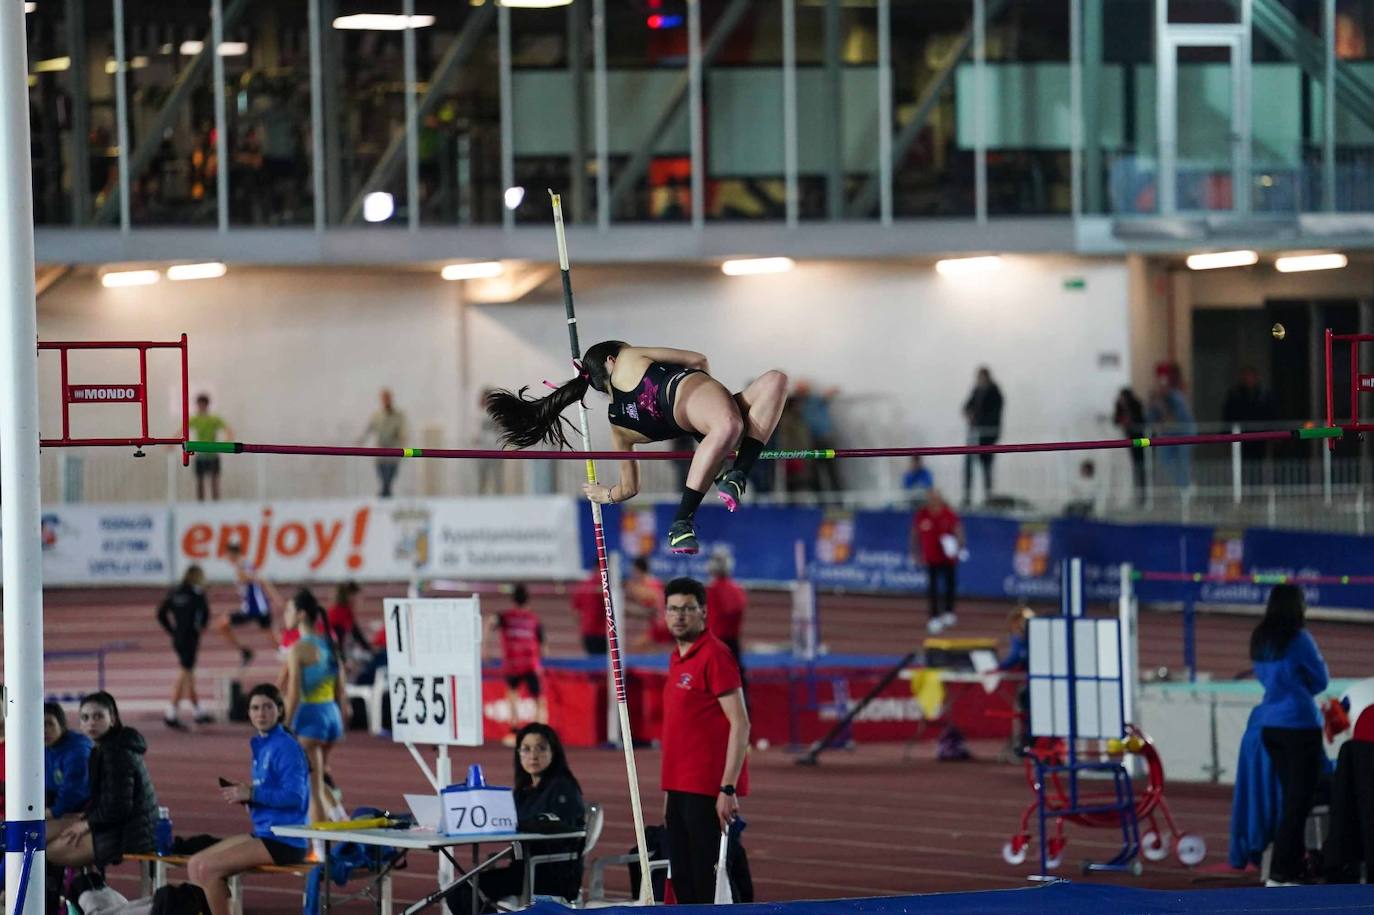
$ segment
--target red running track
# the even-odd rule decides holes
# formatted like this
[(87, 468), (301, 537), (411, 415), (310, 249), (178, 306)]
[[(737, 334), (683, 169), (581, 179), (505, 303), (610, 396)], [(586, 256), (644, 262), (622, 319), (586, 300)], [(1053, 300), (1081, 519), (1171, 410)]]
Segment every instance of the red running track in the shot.
[[(999, 853), (1030, 797), (1020, 765), (995, 762), (998, 746), (975, 745), (978, 762), (936, 763), (929, 743), (906, 752), (901, 745), (876, 745), (826, 753), (817, 769), (799, 768), (778, 748), (752, 754), (755, 792), (742, 806), (750, 825), (746, 838), (761, 901), (1002, 888), (1022, 885), (1030, 867), (1008, 868)], [(225, 835), (247, 828), (240, 810), (217, 801), (216, 778), (246, 776), (248, 727), (216, 723), (186, 735), (165, 729), (156, 713), (173, 677), (175, 662), (152, 618), (158, 592), (150, 590), (65, 590), (46, 593), (45, 636), (50, 650), (78, 650), (117, 638), (136, 641), (141, 650), (110, 657), (108, 684), (150, 740), (149, 764), (161, 802), (171, 807), (178, 834), (202, 832)], [(835, 652), (895, 653), (923, 637), (924, 601), (893, 597), (822, 595), (822, 640)], [(425, 790), (421, 776), (402, 747), (353, 731), (334, 759), (347, 804), (402, 807), (402, 793)], [(569, 756), (588, 798), (606, 805), (607, 826), (597, 854), (623, 853), (633, 844), (622, 760), (618, 752), (575, 750)], [(1230, 801), (1229, 788), (1173, 784), (1167, 794), (1181, 827), (1202, 834), (1209, 846), (1209, 865), (1224, 860)], [(1250, 618), (1204, 614), (1198, 621), (1200, 667), (1226, 677), (1245, 668)], [(1374, 665), (1374, 646), (1358, 623), (1315, 623), (1312, 628), (1336, 676), (1360, 675)], [(1180, 616), (1148, 612), (1141, 620), (1142, 666), (1181, 666)], [(786, 643), (789, 631), (787, 596), (755, 592), (746, 625), (746, 643)], [(1096, 876), (1090, 879), (1155, 888), (1186, 888), (1247, 879), (1186, 870), (1172, 860), (1147, 866), (1143, 878)], [(246, 891), (250, 913), (298, 912), (299, 881), (255, 878)], [(533, 604), (544, 617), (551, 654), (575, 654), (578, 636), (564, 598), (541, 595)], [(1006, 603), (972, 602), (961, 605), (958, 635), (997, 635), (1005, 629)], [(1103, 859), (1113, 851), (1110, 833), (1069, 827), (1066, 872), (1074, 875), (1082, 858)], [(201, 654), (201, 686), (240, 671), (232, 649), (210, 634)], [(91, 665), (63, 661), (47, 671), (49, 690), (78, 691), (94, 687)], [(433, 881), (433, 863), (419, 854), (397, 882), (397, 900), (417, 899)], [(262, 651), (242, 678), (249, 682), (275, 679), (278, 664), (258, 629), (239, 632)], [(639, 753), (641, 787), (651, 823), (658, 805), (658, 751)], [(454, 763), (482, 762), (490, 774), (509, 772), (510, 750), (487, 748), (460, 754)], [(365, 619), (380, 619), (380, 598), (404, 589), (369, 586), (362, 609)], [(120, 867), (116, 887), (132, 892), (132, 868)], [(232, 599), (232, 590), (218, 588), (211, 595), (221, 609)], [(624, 871), (612, 874), (611, 890), (626, 892)], [(341, 911), (367, 911), (362, 904)]]

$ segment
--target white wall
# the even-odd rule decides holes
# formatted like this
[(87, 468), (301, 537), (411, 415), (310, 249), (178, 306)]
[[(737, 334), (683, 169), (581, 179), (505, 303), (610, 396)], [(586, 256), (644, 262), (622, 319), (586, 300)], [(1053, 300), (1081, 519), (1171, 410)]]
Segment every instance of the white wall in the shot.
[[(960, 409), (978, 365), (988, 364), (1007, 398), (1004, 441), (1049, 440), (1113, 435), (1100, 421), (1132, 370), (1125, 261), (1008, 256), (1003, 271), (964, 282), (941, 277), (928, 265), (877, 263), (804, 263), (787, 275), (730, 279), (706, 267), (573, 267), (583, 347), (605, 338), (698, 349), (710, 355), (714, 372), (732, 388), (773, 366), (820, 387), (839, 387), (842, 444), (853, 447), (962, 443), (965, 434)], [(560, 285), (555, 277), (512, 304), (479, 304), (458, 302), (464, 291), (428, 272), (232, 268), (224, 279), (117, 290), (103, 289), (93, 274), (75, 273), (53, 287), (39, 302), (41, 339), (173, 339), (184, 330), (190, 337), (191, 391), (209, 390), (240, 441), (350, 443), (376, 406), (378, 388), (389, 386), (416, 429), (433, 431), (421, 444), (457, 446), (470, 441), (477, 389), (489, 385), (515, 387), (571, 377)], [(1068, 459), (1054, 454), (999, 458), (999, 491), (1061, 482)], [(851, 485), (879, 484), (899, 473), (900, 460), (842, 466)], [(134, 421), (117, 407), (85, 407), (72, 433), (91, 434), (102, 425)], [(167, 423), (179, 384), (169, 363), (155, 374), (153, 401)], [(73, 381), (131, 381), (137, 364), (127, 355), (123, 363), (73, 372)], [(56, 430), (56, 360), (47, 360), (41, 397), (46, 434)], [(437, 480), (438, 466), (420, 461), (421, 470), (403, 472), (401, 491)], [(961, 462), (955, 458), (931, 462), (941, 486), (957, 488)], [(372, 483), (365, 461), (350, 476), (348, 494), (363, 494)], [(604, 399), (591, 395), (596, 437), (605, 442)], [(274, 458), (267, 473), (299, 473), (298, 458)], [(122, 478), (91, 498), (119, 499), (133, 484)], [(450, 492), (457, 477), (446, 475), (447, 484), (422, 485), (425, 492)], [(318, 460), (319, 474), (337, 476), (340, 462)], [(301, 495), (340, 485), (322, 478)], [(249, 476), (250, 459), (234, 459), (234, 471)], [(1065, 289), (1069, 278), (1083, 278), (1084, 290)], [(163, 479), (144, 465), (151, 487)], [(1115, 365), (1098, 366), (1106, 353), (1116, 357)]]
[[(819, 387), (838, 386), (845, 396), (842, 412), (870, 417), (875, 428), (848, 428), (844, 445), (962, 444), (965, 430), (960, 410), (978, 365), (989, 365), (1005, 396), (1004, 441), (1045, 440), (1110, 434), (1097, 418), (1109, 413), (1117, 390), (1129, 381), (1128, 272), (1124, 261), (1008, 256), (1003, 271), (968, 281), (940, 277), (930, 266), (868, 263), (802, 263), (791, 274), (729, 278), (710, 268), (618, 270), (574, 267), (573, 278), (583, 348), (605, 338), (697, 349), (710, 356), (713, 372), (732, 388), (769, 368), (780, 368)], [(516, 304), (470, 306), (473, 377), (504, 387), (570, 378), (560, 288), (549, 282)], [(954, 486), (958, 468), (947, 461), (934, 465), (942, 486)], [(1064, 462), (1028, 456), (1007, 460), (1058, 467)], [(604, 430), (604, 397), (589, 400)], [(1063, 287), (1068, 278), (1084, 278), (1087, 287), (1078, 292)], [(1114, 367), (1098, 367), (1103, 353), (1117, 356)]]

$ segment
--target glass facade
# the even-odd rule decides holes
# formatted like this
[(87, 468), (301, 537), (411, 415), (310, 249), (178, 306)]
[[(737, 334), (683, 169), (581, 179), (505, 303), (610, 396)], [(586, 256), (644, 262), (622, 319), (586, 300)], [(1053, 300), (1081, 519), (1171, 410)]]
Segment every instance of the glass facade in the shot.
[(1374, 210), (1374, 0), (801, 0), (582, 0), (551, 9), (507, 8), (473, 0), (221, 0), (223, 40), (215, 53), (212, 0), (44, 0), (27, 15), (36, 219), (46, 226), (438, 226), (543, 224), (550, 214), (545, 187), (562, 190), (567, 221), (587, 224), (871, 221), (886, 218), (1302, 213)]

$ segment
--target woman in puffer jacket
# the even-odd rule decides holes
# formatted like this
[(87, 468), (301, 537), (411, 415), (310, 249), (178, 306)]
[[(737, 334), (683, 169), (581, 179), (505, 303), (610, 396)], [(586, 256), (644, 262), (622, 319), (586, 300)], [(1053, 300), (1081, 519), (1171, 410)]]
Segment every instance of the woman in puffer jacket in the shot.
[(84, 697), (80, 706), (80, 727), (95, 744), (89, 763), (90, 802), (79, 820), (49, 842), (47, 850), (48, 864), (66, 867), (115, 864), (126, 854), (152, 852), (158, 807), (154, 788), (143, 758), (147, 748), (146, 741), (138, 731), (122, 724), (115, 699), (108, 692), (100, 691)]

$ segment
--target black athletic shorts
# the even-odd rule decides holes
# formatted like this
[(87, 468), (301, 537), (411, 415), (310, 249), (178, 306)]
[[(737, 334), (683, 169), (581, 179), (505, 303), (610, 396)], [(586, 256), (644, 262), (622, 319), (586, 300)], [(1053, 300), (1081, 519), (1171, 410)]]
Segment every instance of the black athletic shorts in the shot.
[(197, 455), (193, 461), (193, 466), (196, 476), (216, 475), (220, 475), (220, 457), (213, 455)]
[(231, 626), (238, 626), (246, 623), (255, 622), (263, 629), (271, 629), (271, 617), (267, 614), (254, 614), (243, 612), (235, 612), (229, 616), (229, 621)]
[(270, 838), (258, 837), (270, 855), (274, 865), (283, 866), (299, 864), (305, 861), (309, 851), (308, 845), (301, 847), (290, 845), (278, 840)]
[(526, 684), (530, 696), (537, 699), (541, 694), (541, 683), (539, 675), (533, 672), (523, 674), (510, 676), (506, 676), (505, 680), (509, 688), (516, 691), (522, 682)]
[(194, 632), (173, 635), (173, 647), (178, 659), (179, 665), (183, 670), (190, 671), (194, 669), (197, 657), (199, 640), (199, 634)]

